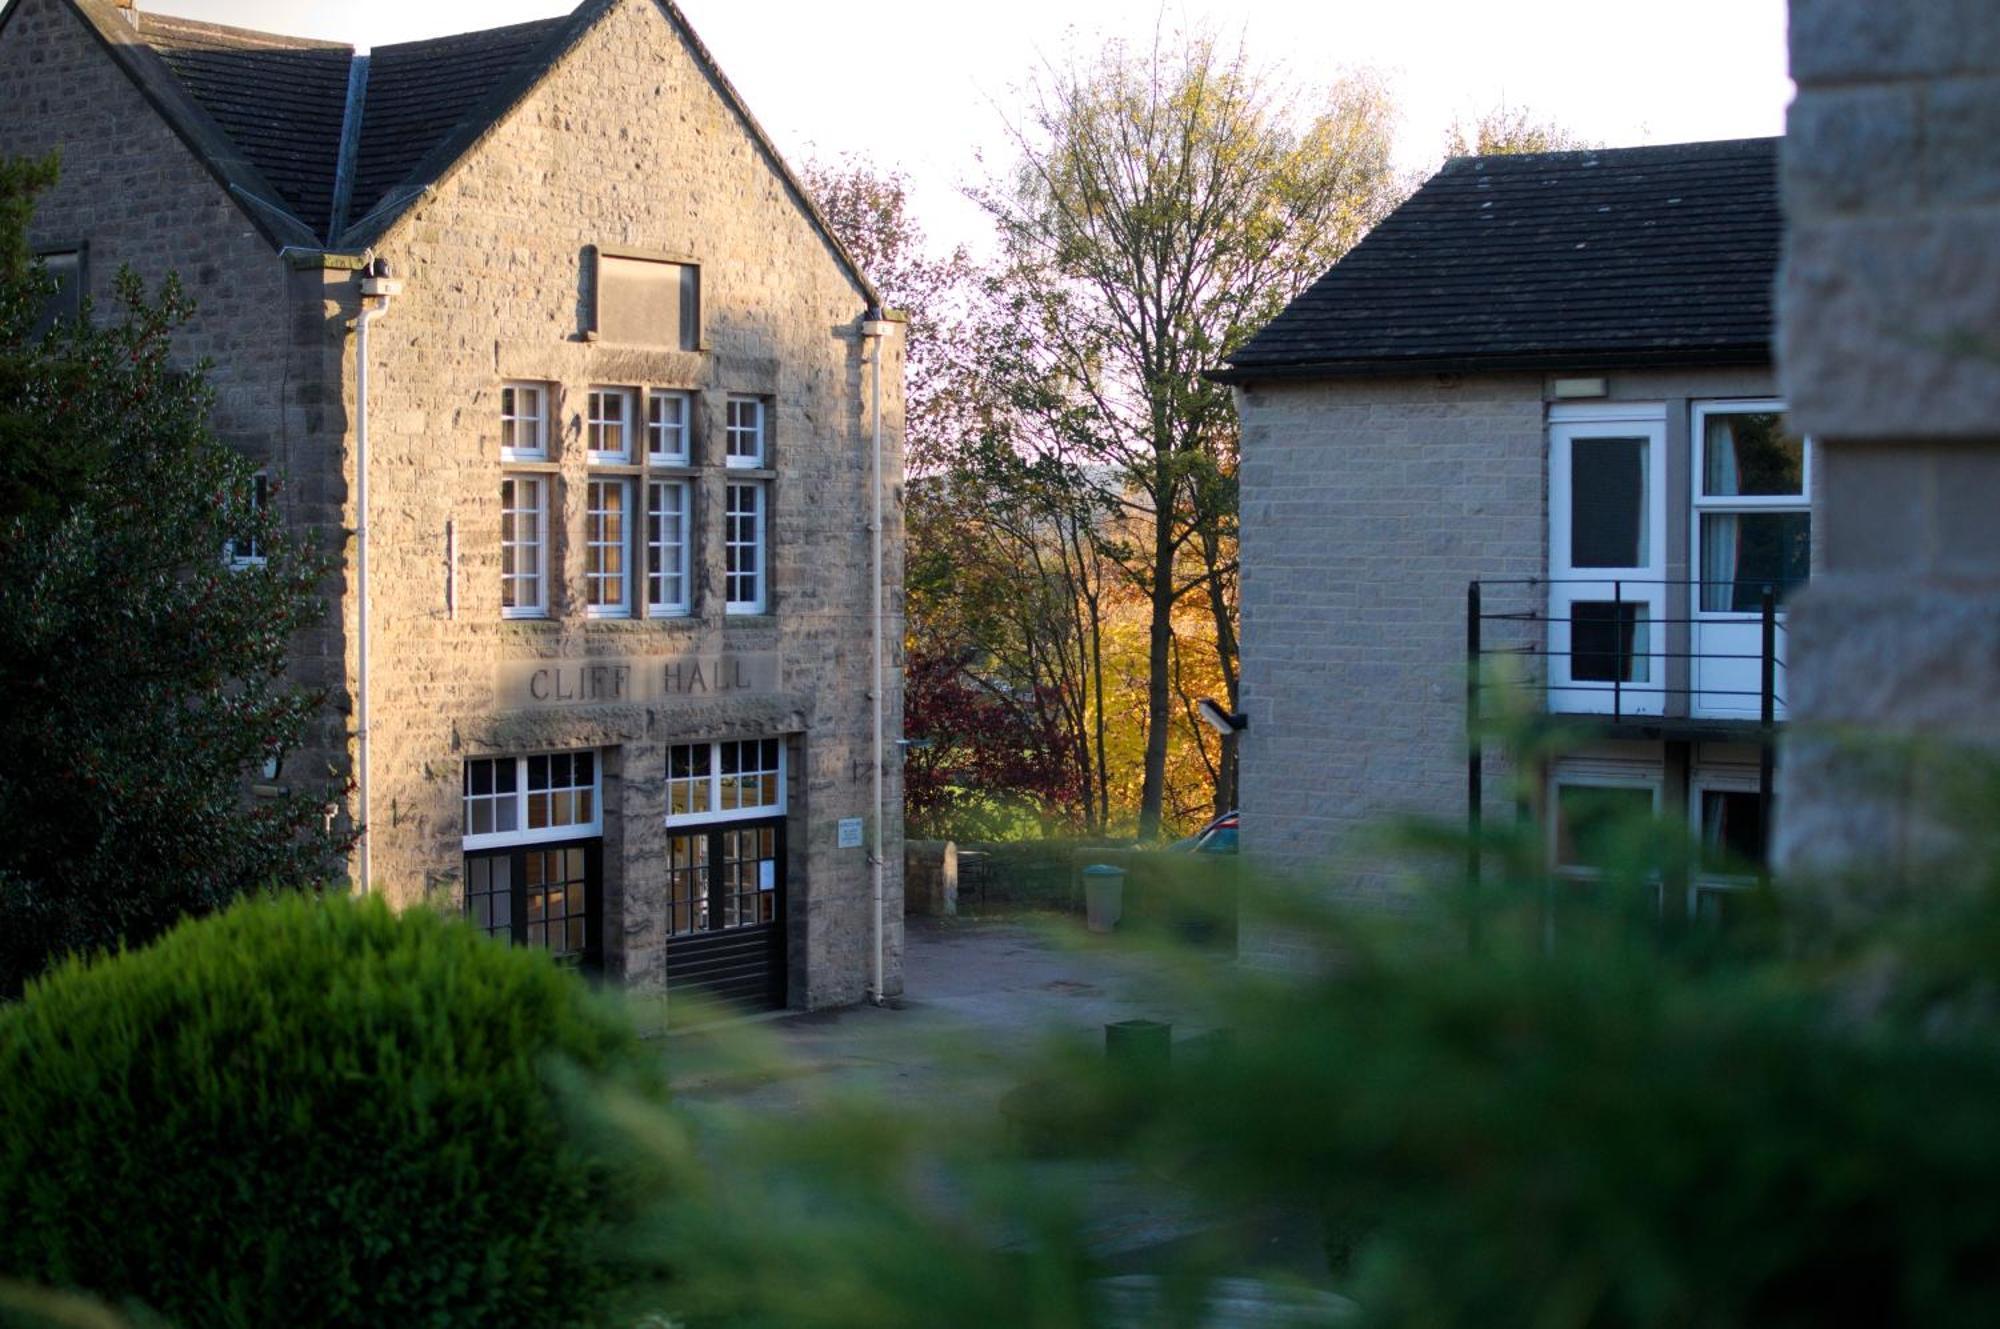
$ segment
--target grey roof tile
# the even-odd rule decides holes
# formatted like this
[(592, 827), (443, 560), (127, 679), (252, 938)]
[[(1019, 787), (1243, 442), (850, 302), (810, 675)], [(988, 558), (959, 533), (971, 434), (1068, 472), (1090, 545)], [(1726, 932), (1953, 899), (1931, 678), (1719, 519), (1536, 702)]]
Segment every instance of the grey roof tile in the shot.
[(327, 229), (346, 99), (351, 49), (344, 45), (281, 36), (139, 11), (138, 35), (156, 51), (197, 102), (282, 196), (278, 200), (319, 235)]
[(1452, 160), (1328, 272), (1230, 357), (1223, 380), (1447, 369), (1763, 362), (1770, 356), (1773, 288), (1781, 239), (1776, 138)]

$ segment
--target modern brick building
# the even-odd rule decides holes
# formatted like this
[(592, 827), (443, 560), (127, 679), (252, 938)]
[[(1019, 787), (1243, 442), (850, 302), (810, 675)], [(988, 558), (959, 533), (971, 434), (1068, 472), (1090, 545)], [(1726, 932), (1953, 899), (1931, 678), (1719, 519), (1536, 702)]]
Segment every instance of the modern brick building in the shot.
[(213, 360), (218, 431), (262, 463), (287, 520), (346, 554), (324, 630), (299, 648), (298, 674), (338, 699), (311, 749), (285, 755), (273, 782), (360, 783), (334, 813), (366, 826), (355, 875), (399, 904), (463, 910), (483, 927), (648, 987), (716, 992), (748, 1003), (822, 1007), (900, 988), (901, 331), (670, 0), (590, 0), (565, 18), (357, 52), (346, 47), (151, 15), (108, 0), (13, 0), (0, 15), (0, 154), (61, 153), (62, 181), (41, 201), (33, 236), (50, 265), (104, 303), (121, 265), (153, 281), (178, 270), (200, 307), (184, 350)]
[[(1764, 847), (1770, 773), (1765, 767), (1763, 590), (1772, 589), (1772, 720), (1784, 720), (1785, 599), (1810, 569), (1812, 448), (1789, 430), (1772, 368), (1772, 293), (1781, 234), (1775, 139), (1454, 160), (1248, 344), (1218, 376), (1235, 385), (1242, 424), (1243, 846), (1260, 861), (1293, 872), (1324, 871), (1366, 894), (1396, 892), (1391, 868), (1358, 855), (1361, 831), (1397, 814), (1465, 817), (1473, 803), (1468, 755), (1468, 666), (1483, 665), (1482, 714), (1513, 710), (1537, 728), (1558, 720), (1585, 739), (1525, 782), (1558, 864), (1577, 860), (1576, 819), (1605, 804), (1647, 805), (1687, 822), (1734, 862), (1669, 893), (1668, 908), (1718, 909)], [(1515, 816), (1511, 774), (1490, 752), (1479, 774), (1485, 815)]]

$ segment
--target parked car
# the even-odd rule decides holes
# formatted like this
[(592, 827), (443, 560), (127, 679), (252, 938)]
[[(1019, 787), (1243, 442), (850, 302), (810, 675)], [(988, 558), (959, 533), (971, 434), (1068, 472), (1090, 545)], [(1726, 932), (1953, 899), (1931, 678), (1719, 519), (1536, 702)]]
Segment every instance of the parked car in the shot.
[(1202, 854), (1234, 854), (1238, 852), (1238, 835), (1239, 811), (1232, 810), (1215, 817), (1194, 835), (1177, 841), (1168, 846), (1169, 851)]

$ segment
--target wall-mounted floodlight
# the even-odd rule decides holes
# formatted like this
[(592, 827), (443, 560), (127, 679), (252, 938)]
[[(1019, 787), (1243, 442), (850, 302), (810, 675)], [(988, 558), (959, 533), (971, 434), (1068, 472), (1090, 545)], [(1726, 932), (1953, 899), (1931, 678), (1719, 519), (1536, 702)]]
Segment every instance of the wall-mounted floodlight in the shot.
[(896, 739), (897, 746), (907, 751), (914, 750), (927, 750), (933, 746), (933, 740), (929, 737), (913, 739)]
[(1226, 737), (1247, 729), (1249, 721), (1244, 713), (1226, 711), (1221, 705), (1209, 698), (1203, 697), (1197, 701), (1197, 710), (1202, 720), (1217, 733)]

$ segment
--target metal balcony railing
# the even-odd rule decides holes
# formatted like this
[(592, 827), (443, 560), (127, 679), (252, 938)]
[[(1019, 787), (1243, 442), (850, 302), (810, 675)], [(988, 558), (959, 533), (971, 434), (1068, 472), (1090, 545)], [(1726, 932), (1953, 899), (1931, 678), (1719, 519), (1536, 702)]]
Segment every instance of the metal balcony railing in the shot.
[[(1472, 580), (1466, 599), (1466, 698), (1468, 806), (1472, 828), (1478, 830), (1482, 797), (1483, 735), (1497, 713), (1518, 713), (1525, 701), (1548, 713), (1695, 733), (1714, 723), (1760, 743), (1760, 792), (1769, 827), (1777, 725), (1787, 715), (1783, 689), (1786, 637), (1779, 596), (1794, 588), (1769, 581), (1667, 580), (1607, 577)], [(1729, 609), (1702, 609), (1719, 598)], [(1757, 606), (1750, 613), (1733, 607), (1746, 602)], [(1472, 872), (1478, 872), (1476, 833)]]

